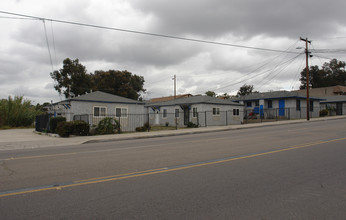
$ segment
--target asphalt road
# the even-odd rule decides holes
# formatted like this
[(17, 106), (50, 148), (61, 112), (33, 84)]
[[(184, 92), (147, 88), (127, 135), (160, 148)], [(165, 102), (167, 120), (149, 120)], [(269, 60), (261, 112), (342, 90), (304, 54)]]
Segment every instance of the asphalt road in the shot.
[(200, 134), (148, 139), (133, 140), (25, 150), (8, 151), (0, 152), (0, 219), (346, 219), (346, 120), (327, 121)]

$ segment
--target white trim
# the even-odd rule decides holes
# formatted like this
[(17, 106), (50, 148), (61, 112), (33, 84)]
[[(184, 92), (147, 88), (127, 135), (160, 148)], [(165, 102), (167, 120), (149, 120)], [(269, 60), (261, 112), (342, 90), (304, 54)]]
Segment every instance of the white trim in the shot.
[[(212, 115), (215, 116), (220, 116), (220, 108), (218, 107), (213, 107), (212, 110)], [(214, 108), (215, 110), (215, 115), (214, 112)]]
[(168, 112), (167, 108), (163, 108), (162, 110), (163, 114), (162, 112), (162, 117), (163, 119), (167, 119), (168, 113)]
[[(119, 118), (119, 116), (117, 116), (117, 109), (121, 109), (120, 110), (120, 118), (128, 118), (128, 113), (129, 115), (128, 110), (128, 108), (126, 107), (117, 107), (116, 105), (115, 110), (115, 117), (118, 118)], [(124, 110), (126, 109), (126, 113), (122, 111)], [(124, 115), (126, 116), (123, 116)]]
[[(106, 117), (107, 113), (107, 106), (93, 106), (93, 117)], [(99, 115), (95, 116), (95, 108), (99, 108)], [(102, 113), (101, 109), (104, 108), (105, 109), (105, 113), (103, 116)]]

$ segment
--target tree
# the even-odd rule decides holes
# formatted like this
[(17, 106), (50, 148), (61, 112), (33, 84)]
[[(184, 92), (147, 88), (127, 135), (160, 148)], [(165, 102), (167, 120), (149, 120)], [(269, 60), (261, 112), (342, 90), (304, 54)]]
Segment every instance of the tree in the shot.
[(84, 94), (90, 91), (92, 87), (91, 80), (89, 73), (88, 75), (86, 69), (82, 64), (80, 64), (78, 59), (73, 60), (66, 58), (63, 62), (63, 68), (58, 71), (54, 71), (53, 73), (50, 73), (51, 78), (57, 83), (54, 87), (60, 94), (64, 94), (66, 98), (70, 98), (70, 97)]
[(70, 98), (70, 97), (84, 94), (93, 90), (95, 91), (97, 90), (124, 97), (137, 100), (140, 96), (140, 92), (145, 92), (144, 85), (144, 77), (136, 75), (134, 75), (130, 72), (126, 71), (108, 70), (110, 71), (97, 71), (93, 74), (88, 74), (86, 68), (81, 64), (80, 64), (78, 59), (73, 60), (66, 58), (63, 62), (63, 68), (50, 74), (52, 78), (57, 83), (54, 87), (60, 94), (64, 94), (66, 98)]
[(254, 90), (254, 86), (253, 85), (249, 85), (243, 84), (245, 85), (241, 86), (237, 93), (237, 97), (242, 96), (248, 95), (253, 93), (257, 93), (252, 90)]
[[(324, 63), (321, 69), (317, 66), (310, 66), (309, 69), (309, 77), (310, 85), (312, 88), (316, 88), (332, 86), (341, 85), (346, 85), (346, 77), (345, 66), (346, 66), (345, 62), (336, 60), (337, 59), (333, 59), (328, 63), (329, 62)], [(306, 89), (306, 68), (303, 68), (305, 69), (301, 72), (301, 76), (300, 81), (301, 82), (300, 89)]]
[(209, 91), (205, 92), (206, 95), (211, 97), (215, 97), (216, 95), (217, 94), (213, 91)]
[(143, 88), (144, 82), (144, 77), (136, 75), (134, 75), (130, 72), (126, 71), (108, 70), (110, 71), (96, 71), (91, 76), (93, 83), (93, 90), (97, 90), (124, 97), (137, 100), (140, 96), (140, 92), (145, 92), (145, 89)]

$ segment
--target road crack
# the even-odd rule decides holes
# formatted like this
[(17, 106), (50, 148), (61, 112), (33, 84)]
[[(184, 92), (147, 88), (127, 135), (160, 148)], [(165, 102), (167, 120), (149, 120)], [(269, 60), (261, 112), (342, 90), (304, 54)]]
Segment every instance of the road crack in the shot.
[(9, 168), (6, 163), (7, 162), (3, 161), (0, 166), (1, 167), (7, 172), (10, 173), (7, 175), (11, 176), (15, 174), (15, 171)]

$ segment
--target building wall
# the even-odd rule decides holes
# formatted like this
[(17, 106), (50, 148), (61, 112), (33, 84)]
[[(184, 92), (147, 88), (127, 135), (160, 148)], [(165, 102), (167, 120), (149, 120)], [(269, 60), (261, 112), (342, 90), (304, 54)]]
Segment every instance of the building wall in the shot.
[[(306, 99), (305, 99), (286, 98), (288, 99), (284, 99), (285, 101), (285, 109), (282, 113), (284, 114), (284, 117), (292, 119), (304, 118), (306, 114)], [(268, 117), (278, 117), (280, 113), (276, 110), (279, 109), (279, 103), (280, 99), (271, 99), (272, 104), (272, 108), (269, 108), (268, 104), (270, 100), (264, 99), (266, 100), (258, 100), (259, 105), (257, 107), (256, 105), (256, 101), (251, 101), (251, 107), (247, 107), (247, 101), (242, 101), (239, 103), (244, 103), (245, 108), (248, 114), (248, 112), (250, 112), (256, 107), (260, 108), (261, 103), (262, 104), (264, 109), (268, 115)], [(318, 101), (313, 101), (314, 110), (310, 113), (310, 117), (319, 117), (320, 106), (320, 102)], [(300, 99), (300, 110), (296, 110), (296, 101)]]
[[(74, 118), (74, 116), (86, 115), (90, 125), (95, 127), (103, 118), (107, 117), (116, 117), (116, 108), (123, 108), (127, 109), (127, 117), (123, 117), (117, 118), (120, 122), (121, 127), (123, 131), (134, 131), (136, 127), (141, 127), (147, 121), (146, 112), (144, 105), (138, 104), (129, 104), (115, 103), (93, 102), (76, 101), (72, 101), (68, 104), (70, 104), (70, 109), (66, 109), (63, 105), (63, 103), (59, 103), (53, 107), (52, 111), (57, 113), (61, 116), (66, 118), (67, 121), (72, 121)], [(105, 111), (106, 116), (94, 116), (94, 107), (102, 107), (106, 108), (106, 113)]]
[[(223, 105), (201, 104), (195, 104), (190, 106), (189, 115), (189, 121), (202, 127), (206, 126), (216, 126), (234, 124), (241, 124), (243, 121), (243, 106)], [(184, 127), (184, 110), (178, 105), (174, 106), (162, 106), (158, 109), (154, 109), (148, 106), (150, 125), (156, 125), (164, 126), (167, 124), (170, 126), (176, 126), (176, 122), (179, 127)], [(219, 114), (213, 115), (213, 108), (219, 108)], [(197, 108), (197, 117), (193, 117), (193, 108)], [(175, 109), (179, 109), (179, 117), (175, 118)], [(233, 109), (238, 109), (239, 115), (233, 115)], [(167, 114), (164, 113), (166, 109)]]

